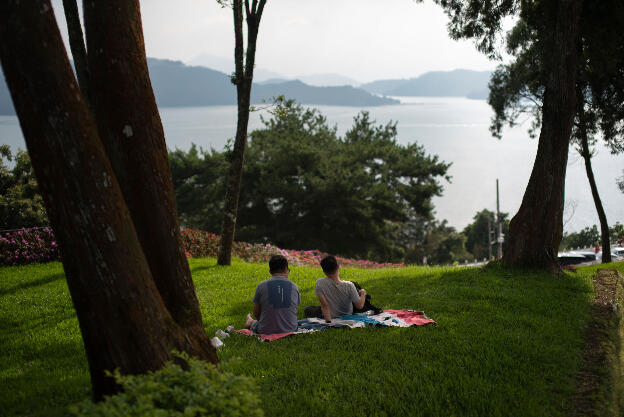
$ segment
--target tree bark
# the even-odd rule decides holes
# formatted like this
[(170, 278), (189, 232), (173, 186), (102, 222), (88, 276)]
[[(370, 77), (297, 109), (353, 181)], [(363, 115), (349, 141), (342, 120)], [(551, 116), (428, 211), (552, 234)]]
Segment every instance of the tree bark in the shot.
[(503, 263), (509, 266), (536, 267), (558, 272), (560, 268), (557, 258), (558, 249), (562, 236), (565, 180), (569, 143), (576, 106), (576, 92), (575, 87), (576, 77), (577, 49), (580, 15), (582, 0), (558, 0), (556, 18), (550, 43), (550, 53), (548, 57), (551, 69), (544, 93), (542, 126), (537, 153), (532, 173), (519, 210), (510, 223), (508, 244), (503, 257)]
[(80, 21), (76, 0), (63, 0), (63, 7), (68, 30), (69, 41), (79, 86), (88, 107), (90, 107), (89, 76), (87, 57), (82, 28)]
[[(253, 80), (253, 72), (255, 61), (256, 43), (261, 16), (266, 0), (254, 0), (251, 7), (248, 0), (233, 0), (233, 10), (235, 34), (235, 82), (237, 90), (238, 115), (236, 136), (231, 157), (225, 196), (224, 213), (217, 264), (222, 265), (231, 265), (231, 254), (236, 227), (237, 213), (247, 137), (248, 124), (250, 109), (250, 97)], [(243, 1), (244, 1), (247, 25), (247, 51), (244, 59), (243, 30)]]
[(143, 37), (139, 4), (138, 0), (112, 0), (104, 2), (85, 2), (85, 24), (89, 53), (88, 57), (96, 118), (99, 133), (127, 204), (155, 283), (166, 306), (176, 323), (188, 329), (206, 350), (194, 354), (216, 363), (216, 354), (204, 330), (200, 311), (181, 237), (164, 133), (148, 73)]
[(49, 0), (43, 0), (35, 7), (29, 2), (8, 0), (0, 3), (0, 59), (22, 128), (42, 196), (60, 247), (69, 290), (75, 307), (85, 346), (95, 398), (114, 393), (118, 388), (112, 379), (104, 375), (105, 370), (120, 369), (122, 373), (142, 373), (160, 368), (169, 359), (172, 348), (196, 354), (206, 352), (206, 347), (173, 321), (155, 285), (129, 212), (95, 126), (73, 75)]
[(592, 195), (600, 222), (601, 232), (602, 254), (602, 263), (610, 263), (611, 261), (610, 239), (609, 228), (605, 212), (603, 207), (601, 201), (596, 184), (591, 164), (591, 154), (589, 147), (587, 135), (583, 128), (581, 128), (581, 154), (584, 159), (587, 177), (591, 188)]

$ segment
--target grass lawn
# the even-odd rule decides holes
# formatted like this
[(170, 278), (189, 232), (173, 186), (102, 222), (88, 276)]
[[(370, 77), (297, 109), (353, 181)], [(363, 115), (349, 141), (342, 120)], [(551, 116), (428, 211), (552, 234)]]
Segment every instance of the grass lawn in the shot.
[[(220, 356), (235, 372), (254, 376), (260, 387), (266, 416), (316, 416), (339, 415), (386, 416), (482, 415), (537, 416), (561, 415), (573, 388), (573, 377), (578, 367), (592, 293), (591, 277), (597, 267), (582, 268), (577, 274), (558, 278), (531, 272), (511, 272), (495, 268), (485, 269), (411, 267), (381, 270), (343, 269), (342, 278), (356, 280), (371, 294), (373, 304), (386, 308), (422, 309), (439, 324), (421, 328), (338, 329), (295, 336), (268, 343), (237, 334), (226, 340)], [(0, 415), (64, 415), (65, 406), (89, 397), (89, 377), (79, 329), (60, 263), (0, 268)], [(246, 313), (251, 311), (251, 300), (256, 284), (268, 277), (267, 266), (235, 262), (232, 268), (217, 267), (213, 259), (190, 259), (190, 263), (208, 333), (231, 324), (241, 328)], [(291, 278), (300, 288), (303, 306), (317, 303), (313, 290), (315, 279), (321, 276), (320, 268), (292, 267)], [(624, 272), (624, 261), (611, 265)]]

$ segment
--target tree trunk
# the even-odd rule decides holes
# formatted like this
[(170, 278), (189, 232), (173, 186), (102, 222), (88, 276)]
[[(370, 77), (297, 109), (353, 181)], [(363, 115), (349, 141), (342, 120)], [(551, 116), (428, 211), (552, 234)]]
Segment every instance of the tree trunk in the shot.
[(89, 54), (89, 63), (96, 121), (101, 138), (127, 204), (155, 283), (166, 306), (176, 323), (192, 331), (208, 351), (194, 353), (205, 359), (216, 362), (216, 356), (203, 327), (201, 315), (181, 237), (164, 133), (149, 77), (143, 39), (139, 4), (138, 0), (112, 0), (104, 2), (85, 2), (85, 24)]
[(231, 254), (236, 227), (237, 213), (247, 137), (247, 133), (250, 108), (250, 97), (253, 80), (253, 72), (258, 31), (265, 0), (253, 1), (253, 5), (250, 9), (248, 0), (244, 0), (245, 5), (248, 37), (246, 58), (244, 62), (243, 32), (242, 28), (243, 16), (243, 0), (233, 0), (233, 10), (235, 34), (235, 82), (237, 89), (238, 118), (236, 136), (231, 158), (225, 197), (224, 213), (217, 264), (222, 265), (231, 265)]
[(238, 116), (236, 136), (231, 158), (225, 197), (224, 212), (218, 257), (217, 261), (219, 265), (231, 265), (231, 254), (236, 226), (237, 212), (244, 160), (244, 155), (246, 146), (249, 115), (250, 97), (250, 90), (242, 84), (237, 86), (238, 104)]
[(559, 272), (560, 268), (557, 258), (558, 249), (562, 236), (565, 180), (569, 143), (576, 106), (575, 86), (579, 21), (582, 0), (559, 0), (557, 7), (557, 14), (551, 41), (550, 73), (544, 93), (542, 126), (537, 153), (532, 173), (519, 210), (510, 223), (508, 244), (502, 261), (509, 266), (537, 267)]
[(172, 348), (196, 354), (205, 352), (205, 346), (173, 321), (151, 277), (151, 273), (119, 186), (71, 69), (49, 0), (43, 0), (35, 7), (29, 2), (9, 0), (0, 4), (0, 59), (21, 125), (43, 199), (61, 250), (64, 269), (81, 330), (90, 370), (94, 397), (99, 400), (105, 394), (114, 393), (118, 388), (112, 379), (104, 375), (104, 371), (118, 368), (124, 373), (142, 373), (160, 368), (169, 358)]
[(89, 76), (87, 58), (82, 28), (80, 21), (76, 0), (63, 0), (63, 7), (66, 19), (70, 46), (72, 54), (78, 82), (84, 98), (90, 108)]
[(606, 216), (597, 188), (591, 164), (591, 154), (589, 148), (588, 140), (586, 132), (583, 130), (581, 133), (581, 154), (584, 159), (587, 177), (588, 178), (593, 198), (599, 219), (601, 228), (602, 254), (602, 263), (610, 263), (611, 261), (610, 239), (609, 228)]

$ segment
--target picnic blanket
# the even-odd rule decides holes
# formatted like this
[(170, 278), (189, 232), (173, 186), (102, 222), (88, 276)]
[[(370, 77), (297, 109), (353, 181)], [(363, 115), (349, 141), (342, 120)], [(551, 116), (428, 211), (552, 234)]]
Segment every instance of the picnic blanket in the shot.
[(325, 323), (324, 319), (314, 318), (309, 318), (298, 320), (298, 326), (296, 331), (292, 332), (273, 334), (256, 334), (248, 329), (244, 329), (236, 330), (236, 332), (250, 336), (256, 336), (262, 341), (271, 341), (283, 338), (291, 335), (314, 332), (324, 330), (328, 328), (360, 328), (368, 326), (382, 326), (403, 327), (420, 326), (435, 323), (435, 321), (427, 317), (423, 311), (403, 310), (385, 310), (381, 313), (376, 315), (356, 314), (341, 317), (333, 319), (331, 323)]

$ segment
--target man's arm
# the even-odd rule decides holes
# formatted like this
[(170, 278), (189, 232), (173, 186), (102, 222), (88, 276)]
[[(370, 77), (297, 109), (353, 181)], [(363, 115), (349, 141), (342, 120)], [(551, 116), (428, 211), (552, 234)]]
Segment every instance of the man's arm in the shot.
[(366, 299), (366, 290), (362, 289), (358, 291), (360, 298), (358, 301), (354, 302), (355, 307), (358, 309), (362, 309), (365, 303)]
[(261, 304), (259, 303), (254, 302), (253, 314), (256, 320), (258, 320), (260, 319), (261, 311)]
[(317, 295), (320, 301), (321, 305), (321, 309), (326, 322), (331, 322), (331, 313), (329, 305), (324, 295), (320, 294)]

